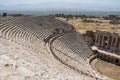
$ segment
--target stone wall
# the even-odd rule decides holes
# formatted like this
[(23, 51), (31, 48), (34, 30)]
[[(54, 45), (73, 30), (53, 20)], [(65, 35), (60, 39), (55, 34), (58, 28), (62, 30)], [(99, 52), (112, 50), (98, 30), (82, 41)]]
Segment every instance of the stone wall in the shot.
[(120, 51), (120, 37), (119, 33), (115, 32), (101, 31), (96, 31), (95, 34), (95, 40), (94, 45), (95, 45), (102, 48), (107, 49), (114, 51)]
[(97, 56), (95, 57), (97, 57), (108, 62), (113, 63), (111, 64), (115, 64), (119, 66), (120, 66), (120, 57), (113, 54), (112, 55), (110, 54), (105, 53), (98, 50), (95, 50), (94, 52)]

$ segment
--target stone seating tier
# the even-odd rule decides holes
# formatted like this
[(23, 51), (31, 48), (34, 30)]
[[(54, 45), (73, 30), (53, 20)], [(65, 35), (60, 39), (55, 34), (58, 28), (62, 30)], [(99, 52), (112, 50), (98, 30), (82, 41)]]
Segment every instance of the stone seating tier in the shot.
[[(86, 44), (82, 38), (82, 36), (80, 34), (76, 33), (70, 33), (66, 35), (59, 38), (58, 39), (58, 40), (53, 44), (57, 46), (54, 47), (60, 48), (58, 49), (64, 52), (66, 50), (67, 50), (71, 49), (73, 53), (75, 53), (76, 54), (84, 60), (85, 60), (85, 61), (93, 55), (93, 53), (87, 45), (86, 47)], [(66, 52), (67, 54), (72, 52), (70, 51)], [(60, 47), (61, 46), (63, 47)]]
[[(59, 61), (61, 62), (77, 71), (86, 75), (92, 74), (93, 77), (94, 75), (94, 73), (93, 73), (91, 68), (90, 67), (88, 63), (87, 65), (87, 61), (93, 54), (92, 52), (86, 44), (84, 40), (83, 40), (81, 35), (75, 31), (73, 32), (70, 31), (74, 29), (69, 25), (65, 23), (55, 19), (49, 17), (45, 17), (39, 16), (41, 17), (35, 17), (31, 16), (29, 17), (18, 17), (7, 19), (9, 20), (5, 19), (4, 21), (0, 22), (0, 38), (1, 36), (4, 38), (10, 40), (19, 44), (26, 47), (31, 48), (34, 52), (38, 53), (42, 51), (40, 50), (46, 50), (46, 46), (44, 40), (46, 39), (53, 34), (53, 31), (58, 28), (62, 28), (67, 31), (71, 32), (72, 33), (68, 33), (59, 37), (53, 42), (52, 47), (54, 53), (55, 51), (55, 54), (53, 54), (56, 58), (57, 59), (61, 60)], [(86, 73), (81, 72), (79, 71), (83, 71)], [(52, 37), (53, 39), (56, 35)], [(51, 47), (51, 44), (50, 45)]]

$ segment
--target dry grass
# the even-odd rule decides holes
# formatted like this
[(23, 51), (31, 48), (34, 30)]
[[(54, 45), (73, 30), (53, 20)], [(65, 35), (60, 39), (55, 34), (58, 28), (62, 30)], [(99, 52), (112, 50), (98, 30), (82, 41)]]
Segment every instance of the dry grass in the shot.
[(113, 25), (108, 23), (110, 22), (106, 20), (102, 20), (100, 21), (104, 23), (96, 23), (94, 22), (90, 23), (86, 22), (82, 22), (82, 20), (80, 19), (71, 19), (67, 22), (71, 24), (72, 24), (77, 31), (81, 33), (84, 33), (88, 30), (96, 31), (97, 30), (110, 30), (114, 31), (112, 30), (120, 32), (120, 25)]

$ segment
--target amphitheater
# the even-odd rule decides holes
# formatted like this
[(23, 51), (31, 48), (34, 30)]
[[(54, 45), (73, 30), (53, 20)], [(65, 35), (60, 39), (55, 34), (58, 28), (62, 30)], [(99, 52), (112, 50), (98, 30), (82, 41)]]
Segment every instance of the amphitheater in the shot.
[(86, 43), (83, 39), (80, 33), (76, 32), (72, 26), (66, 23), (53, 18), (54, 17), (46, 16), (28, 16), (14, 17), (9, 16), (5, 17), (0, 17), (0, 80), (113, 80), (105, 76), (94, 70), (93, 69), (90, 64), (90, 61), (96, 57), (96, 54), (88, 47)]

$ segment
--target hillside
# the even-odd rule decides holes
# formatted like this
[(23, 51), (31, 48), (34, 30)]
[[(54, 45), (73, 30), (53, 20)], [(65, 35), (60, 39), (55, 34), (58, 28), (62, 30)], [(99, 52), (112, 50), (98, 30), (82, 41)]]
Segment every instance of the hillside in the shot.
[(72, 19), (68, 19), (68, 20), (64, 18), (58, 18), (58, 19), (66, 22), (72, 25), (73, 25), (73, 26), (78, 32), (83, 33), (84, 33), (88, 30), (96, 31), (97, 30), (106, 30), (111, 31), (109, 30), (116, 31), (120, 32), (120, 24), (109, 24), (109, 20), (99, 19), (101, 18), (88, 18), (88, 20), (92, 20), (97, 21), (99, 22), (83, 22), (81, 18)]

